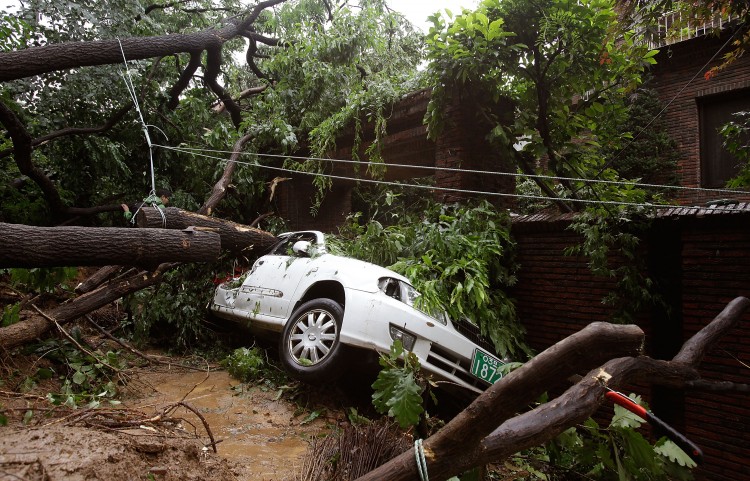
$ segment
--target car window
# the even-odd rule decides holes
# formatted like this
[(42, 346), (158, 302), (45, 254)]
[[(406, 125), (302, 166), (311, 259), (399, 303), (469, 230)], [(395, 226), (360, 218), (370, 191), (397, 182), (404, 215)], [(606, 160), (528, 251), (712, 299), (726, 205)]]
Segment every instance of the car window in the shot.
[(313, 245), (317, 245), (316, 234), (309, 232), (303, 232), (301, 233), (294, 233), (286, 237), (275, 246), (270, 253), (273, 255), (286, 255), (290, 256), (294, 255), (292, 249), (294, 244), (299, 241), (308, 241)]
[(378, 285), (380, 290), (385, 294), (423, 312), (443, 324), (447, 325), (447, 315), (442, 311), (434, 313), (426, 312), (423, 306), (418, 306), (417, 300), (421, 295), (414, 287), (407, 283), (397, 279), (385, 277), (380, 279)]
[(398, 280), (393, 278), (381, 278), (379, 281), (379, 289), (388, 296), (403, 302), (401, 295), (401, 288)]

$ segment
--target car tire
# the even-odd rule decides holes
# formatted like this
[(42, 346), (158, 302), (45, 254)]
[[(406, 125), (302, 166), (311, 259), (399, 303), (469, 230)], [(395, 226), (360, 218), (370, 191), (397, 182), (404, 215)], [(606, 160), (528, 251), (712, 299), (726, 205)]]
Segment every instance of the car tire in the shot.
[(340, 341), (340, 334), (344, 311), (340, 304), (330, 299), (322, 298), (305, 302), (294, 311), (284, 326), (279, 343), (280, 360), (284, 368), (294, 377), (305, 382), (331, 382), (340, 377), (345, 366), (344, 358), (345, 350)]

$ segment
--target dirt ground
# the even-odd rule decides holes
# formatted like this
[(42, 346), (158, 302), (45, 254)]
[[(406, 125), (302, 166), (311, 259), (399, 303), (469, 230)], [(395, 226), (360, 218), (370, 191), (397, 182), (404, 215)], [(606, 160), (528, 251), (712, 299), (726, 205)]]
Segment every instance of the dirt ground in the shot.
[[(313, 411), (284, 395), (284, 391), (254, 387), (246, 389), (222, 370), (202, 372), (160, 367), (134, 371), (122, 404), (115, 409), (91, 410), (79, 409), (63, 416), (56, 415), (24, 425), (17, 419), (10, 419), (8, 425), (0, 428), (0, 481), (109, 480), (234, 480), (259, 481), (296, 479), (311, 438), (325, 435), (341, 420), (328, 416), (325, 408)], [(12, 401), (0, 398), (5, 410), (26, 411), (40, 404), (41, 400), (29, 395), (25, 400), (26, 406), (11, 408)], [(123, 426), (119, 413), (126, 413), (131, 426)], [(164, 409), (182, 402), (164, 417)], [(211, 436), (216, 441), (217, 454), (211, 447)], [(44, 417), (43, 411), (36, 411), (33, 416)], [(162, 414), (161, 423), (150, 422)], [(316, 411), (324, 414), (312, 420)]]

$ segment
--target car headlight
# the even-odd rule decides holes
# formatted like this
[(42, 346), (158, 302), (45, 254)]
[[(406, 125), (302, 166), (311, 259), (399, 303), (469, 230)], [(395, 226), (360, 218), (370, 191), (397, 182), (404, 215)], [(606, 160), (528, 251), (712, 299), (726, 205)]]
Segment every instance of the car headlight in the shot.
[(392, 340), (400, 340), (405, 350), (412, 351), (416, 340), (416, 336), (403, 330), (392, 324), (390, 324), (389, 328), (389, 332)]

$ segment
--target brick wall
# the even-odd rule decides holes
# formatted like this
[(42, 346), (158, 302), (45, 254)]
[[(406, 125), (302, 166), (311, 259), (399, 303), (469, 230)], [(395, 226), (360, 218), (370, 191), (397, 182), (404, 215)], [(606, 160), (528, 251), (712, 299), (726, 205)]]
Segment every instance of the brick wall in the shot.
[[(639, 323), (646, 333), (648, 354), (656, 358), (671, 358), (685, 341), (717, 316), (730, 300), (738, 296), (750, 296), (750, 209), (741, 213), (694, 216), (669, 216), (655, 220), (652, 232), (644, 241), (651, 276), (659, 281), (672, 314), (669, 318), (659, 309), (646, 313)], [(513, 224), (513, 233), (518, 245), (519, 281), (513, 293), (519, 315), (527, 331), (527, 340), (535, 350), (542, 350), (594, 321), (608, 321), (613, 310), (601, 304), (602, 297), (614, 287), (613, 281), (592, 276), (583, 258), (563, 256), (563, 249), (578, 242), (578, 238), (566, 228), (569, 222), (564, 215), (553, 219), (535, 220), (520, 218)], [(705, 466), (694, 471), (697, 480), (733, 481), (750, 478), (750, 409), (747, 405), (747, 394), (702, 393), (640, 387), (639, 392), (649, 401), (654, 412), (683, 431), (705, 451)], [(705, 379), (749, 383), (750, 374), (750, 331), (748, 327), (750, 312), (743, 319), (702, 362), (701, 374)]]
[[(688, 222), (683, 228), (683, 300), (684, 338), (690, 337), (721, 311), (727, 303), (737, 296), (750, 296), (750, 231), (747, 218), (735, 219), (712, 219), (701, 222)], [(700, 471), (705, 475), (704, 479), (731, 481), (750, 478), (750, 409), (747, 405), (748, 394), (695, 393), (690, 395), (685, 404), (687, 418), (695, 421), (686, 423), (686, 434), (699, 441), (706, 457), (706, 467)], [(746, 314), (745, 322), (734, 328), (705, 358), (700, 371), (703, 377), (711, 380), (750, 383), (750, 338)]]
[(346, 217), (351, 211), (351, 194), (352, 184), (337, 184), (327, 193), (323, 202), (315, 215), (311, 211), (315, 196), (315, 187), (311, 184), (310, 175), (286, 174), (293, 179), (280, 183), (276, 190), (277, 200), (275, 206), (276, 210), (286, 222), (289, 230), (319, 230), (323, 232), (338, 233), (338, 227), (344, 223)]
[[(463, 99), (459, 93), (445, 109), (445, 127), (436, 140), (434, 166), (441, 168), (460, 169), (456, 171), (435, 171), (435, 186), (441, 188), (496, 193), (515, 193), (515, 178), (511, 176), (484, 174), (480, 174), (473, 171), (508, 173), (515, 171), (508, 159), (504, 159), (486, 140), (486, 136), (492, 127), (483, 124), (477, 117), (478, 108), (473, 104), (471, 97)], [(468, 198), (484, 198), (498, 207), (512, 208), (515, 200), (511, 197), (454, 192), (449, 190), (437, 191), (434, 195), (439, 202), (452, 202), (464, 200)], [(508, 104), (500, 108), (512, 113), (512, 106)]]
[[(680, 154), (678, 162), (678, 174), (681, 186), (692, 187), (701, 187), (701, 177), (699, 115), (698, 102), (705, 100), (710, 101), (710, 96), (750, 88), (750, 57), (746, 55), (742, 57), (717, 76), (706, 81), (704, 74), (712, 67), (720, 64), (725, 49), (706, 67), (706, 62), (719, 51), (729, 37), (725, 36), (718, 38), (711, 36), (703, 36), (661, 48), (656, 58), (658, 63), (650, 70), (653, 75), (654, 86), (659, 93), (660, 99), (665, 105), (671, 102), (664, 113), (670, 136), (676, 141)], [(681, 204), (698, 205), (717, 198), (716, 194), (682, 190), (678, 197)], [(726, 193), (718, 197), (727, 197)]]

